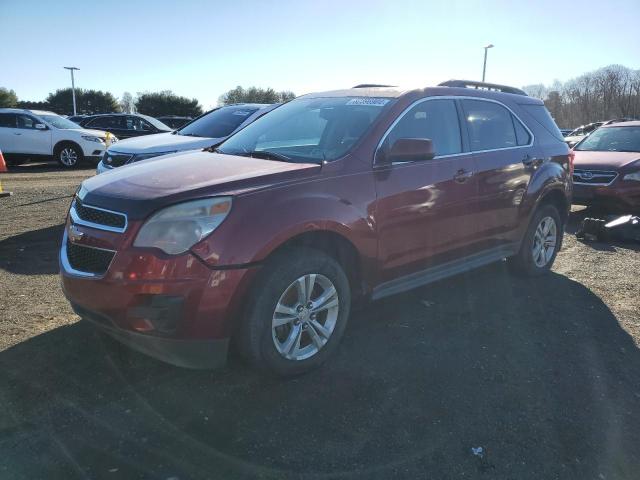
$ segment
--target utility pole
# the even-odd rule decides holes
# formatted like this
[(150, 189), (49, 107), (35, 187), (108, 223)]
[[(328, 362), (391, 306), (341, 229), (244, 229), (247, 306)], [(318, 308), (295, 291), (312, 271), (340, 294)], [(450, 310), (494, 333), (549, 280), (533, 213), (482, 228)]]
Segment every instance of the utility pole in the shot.
[[(70, 71), (71, 75), (72, 88), (73, 108), (73, 116), (77, 115), (76, 102), (75, 88), (74, 77), (74, 70), (79, 70), (79, 68), (73, 67), (62, 67)], [(485, 60), (486, 62), (486, 58), (485, 56)]]
[(486, 65), (487, 61), (487, 53), (488, 49), (492, 48), (495, 46), (492, 44), (490, 44), (484, 47), (484, 60), (482, 78), (482, 82), (485, 82)]

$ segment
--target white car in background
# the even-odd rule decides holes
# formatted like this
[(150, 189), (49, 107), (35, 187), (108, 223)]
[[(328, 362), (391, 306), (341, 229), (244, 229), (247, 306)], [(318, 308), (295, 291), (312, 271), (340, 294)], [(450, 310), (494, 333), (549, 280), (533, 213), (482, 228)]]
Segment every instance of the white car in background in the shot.
[(90, 161), (97, 164), (108, 146), (118, 139), (104, 131), (85, 129), (65, 118), (52, 112), (32, 110), (5, 108), (0, 108), (0, 148), (3, 152), (8, 163), (14, 165), (22, 163), (30, 159), (44, 158), (48, 159), (53, 156), (63, 168), (74, 168), (84, 161)]

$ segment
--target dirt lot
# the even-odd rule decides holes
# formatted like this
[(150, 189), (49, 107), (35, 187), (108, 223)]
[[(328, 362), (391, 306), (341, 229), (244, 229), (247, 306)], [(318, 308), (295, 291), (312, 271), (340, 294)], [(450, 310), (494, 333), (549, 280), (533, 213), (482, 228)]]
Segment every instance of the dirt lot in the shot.
[[(640, 341), (639, 248), (627, 245), (581, 244), (568, 234), (552, 275), (532, 281), (510, 277), (501, 264), (370, 305), (352, 318), (338, 356), (317, 372), (289, 381), (262, 378), (233, 358), (225, 369), (215, 372), (184, 370), (168, 366), (108, 342), (73, 315), (61, 293), (57, 277), (57, 251), (69, 197), (92, 170), (61, 172), (49, 167), (23, 166), (0, 178), (13, 197), (0, 200), (0, 479), (93, 478), (221, 479), (242, 478), (364, 478), (637, 479), (640, 475)], [(581, 213), (573, 213), (570, 232)]]

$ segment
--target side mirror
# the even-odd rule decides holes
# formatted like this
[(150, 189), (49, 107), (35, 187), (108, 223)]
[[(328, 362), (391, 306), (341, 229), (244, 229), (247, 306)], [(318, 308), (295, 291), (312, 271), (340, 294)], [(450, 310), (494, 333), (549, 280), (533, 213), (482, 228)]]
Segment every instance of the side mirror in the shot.
[(35, 129), (42, 130), (46, 130), (47, 128), (48, 127), (44, 124), (40, 123), (37, 123), (34, 125)]
[(434, 158), (436, 154), (433, 147), (433, 143), (431, 139), (417, 138), (400, 138), (395, 141), (389, 150), (386, 155), (386, 163), (430, 160)]

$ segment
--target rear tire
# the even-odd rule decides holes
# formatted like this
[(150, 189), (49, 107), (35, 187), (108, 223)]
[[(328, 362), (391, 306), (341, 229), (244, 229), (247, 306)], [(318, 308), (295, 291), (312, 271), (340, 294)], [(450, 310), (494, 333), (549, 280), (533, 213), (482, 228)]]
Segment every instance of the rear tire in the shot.
[(253, 366), (283, 377), (298, 375), (318, 367), (332, 355), (338, 346), (345, 330), (350, 311), (351, 297), (349, 282), (345, 273), (337, 261), (319, 250), (301, 247), (289, 249), (266, 262), (254, 288), (239, 331), (235, 339), (241, 355)]
[(66, 169), (70, 169), (77, 168), (79, 164), (83, 161), (84, 157), (82, 150), (80, 147), (72, 143), (64, 143), (56, 147), (54, 154), (54, 157), (61, 166)]
[(509, 267), (514, 273), (527, 276), (538, 276), (546, 273), (550, 270), (561, 247), (564, 229), (564, 224), (556, 207), (550, 204), (546, 204), (539, 207), (534, 214), (522, 242), (519, 252), (508, 260)]

